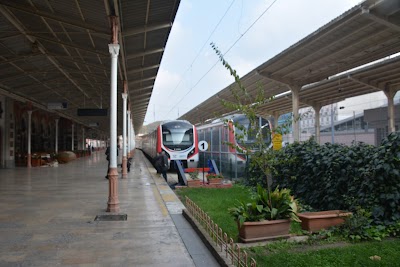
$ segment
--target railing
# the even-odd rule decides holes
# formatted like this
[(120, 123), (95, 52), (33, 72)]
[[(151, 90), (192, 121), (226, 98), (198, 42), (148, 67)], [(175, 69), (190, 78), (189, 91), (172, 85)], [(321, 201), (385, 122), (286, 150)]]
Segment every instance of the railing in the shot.
[(257, 263), (253, 258), (249, 258), (246, 251), (242, 251), (239, 245), (234, 243), (233, 239), (231, 238), (215, 223), (211, 219), (205, 212), (190, 199), (186, 196), (186, 207), (188, 212), (202, 225), (213, 241), (220, 252), (224, 252), (227, 259), (230, 260), (231, 264), (240, 267), (256, 267)]

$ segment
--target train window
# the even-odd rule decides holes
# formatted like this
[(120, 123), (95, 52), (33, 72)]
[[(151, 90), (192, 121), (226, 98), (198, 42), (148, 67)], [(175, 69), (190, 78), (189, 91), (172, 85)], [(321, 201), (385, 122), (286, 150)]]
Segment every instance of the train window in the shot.
[(219, 152), (220, 150), (219, 132), (219, 128), (217, 127), (213, 127), (212, 130), (211, 151), (214, 151)]
[(172, 122), (166, 123), (162, 126), (163, 144), (167, 147), (171, 149), (184, 149), (188, 148), (193, 145), (193, 127), (191, 124), (183, 122), (176, 122)]
[[(235, 123), (242, 125), (245, 129), (248, 135), (244, 135), (244, 136), (243, 140), (238, 140), (239, 142), (238, 143), (242, 145), (246, 145), (251, 146), (255, 141), (256, 137), (256, 133), (248, 131), (252, 128), (249, 118), (248, 120), (245, 116), (242, 116), (235, 119)], [(271, 140), (270, 125), (267, 119), (261, 118), (261, 133), (263, 137), (266, 144), (270, 144)], [(235, 127), (236, 135), (242, 135), (243, 131), (237, 127)], [(259, 121), (257, 118), (257, 123), (258, 125)]]

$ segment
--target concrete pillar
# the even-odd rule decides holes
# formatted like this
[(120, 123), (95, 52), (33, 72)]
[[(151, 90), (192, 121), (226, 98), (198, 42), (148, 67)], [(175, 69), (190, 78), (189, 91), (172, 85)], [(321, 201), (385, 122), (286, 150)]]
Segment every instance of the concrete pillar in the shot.
[(290, 88), (292, 92), (292, 100), (293, 118), (292, 129), (293, 133), (293, 137), (295, 142), (300, 140), (299, 117), (299, 97), (300, 87), (298, 86), (291, 86)]
[(271, 125), (272, 129), (274, 130), (278, 128), (278, 121), (280, 114), (277, 112), (273, 112), (272, 115), (274, 119), (273, 125)]
[(125, 80), (124, 83), (124, 93), (122, 93), (123, 103), (123, 107), (122, 111), (123, 115), (123, 131), (122, 140), (123, 138), (122, 144), (123, 148), (122, 167), (122, 178), (127, 178), (127, 137), (126, 139), (127, 130), (126, 125), (127, 127), (127, 120), (126, 116), (127, 110), (127, 99), (126, 86), (127, 84)]
[(27, 166), (29, 169), (32, 165), (31, 164), (31, 141), (32, 123), (32, 110), (28, 110), (28, 137), (27, 154)]
[(71, 141), (72, 139), (71, 144), (71, 150), (74, 151), (74, 128), (75, 126), (73, 122), (72, 123), (72, 130)]
[(321, 104), (316, 104), (312, 106), (315, 112), (315, 124), (314, 122), (315, 130), (315, 139), (318, 144), (320, 144), (320, 116)]
[(59, 119), (57, 119), (59, 118), (55, 119), (55, 152), (57, 155), (58, 151), (58, 132), (59, 128), (58, 127)]
[[(109, 51), (111, 55), (111, 77), (110, 100), (110, 166), (108, 175), (109, 179), (109, 195), (107, 208), (107, 212), (119, 212), (118, 185), (117, 155), (117, 80), (118, 58), (120, 46), (116, 42), (117, 38), (112, 44), (109, 44)], [(115, 25), (116, 21), (114, 18), (113, 22)]]
[(396, 91), (392, 89), (387, 89), (389, 90), (384, 90), (384, 92), (387, 98), (388, 102), (388, 134), (395, 132), (395, 116), (394, 97), (396, 93)]

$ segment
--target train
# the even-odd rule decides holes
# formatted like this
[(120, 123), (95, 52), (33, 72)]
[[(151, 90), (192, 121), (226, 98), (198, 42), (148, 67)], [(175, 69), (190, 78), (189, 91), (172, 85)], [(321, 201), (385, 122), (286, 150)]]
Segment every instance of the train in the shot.
[(153, 159), (156, 155), (164, 150), (168, 157), (169, 169), (175, 169), (174, 161), (180, 160), (184, 168), (197, 168), (199, 159), (198, 138), (196, 127), (186, 120), (173, 120), (162, 122), (155, 130), (141, 137), (141, 143), (139, 148), (150, 158)]
[[(243, 140), (237, 140), (235, 136), (242, 133), (239, 127), (235, 127), (235, 124), (242, 125), (247, 131), (251, 127), (249, 119), (243, 114), (233, 114), (220, 119), (215, 120), (210, 123), (197, 126), (199, 140), (205, 140), (208, 144), (208, 150), (204, 152), (200, 152), (200, 158), (199, 163), (201, 167), (206, 167), (208, 160), (213, 159), (216, 163), (219, 170), (225, 177), (233, 179), (245, 176), (245, 170), (247, 159), (245, 151), (246, 147), (252, 146), (255, 142), (256, 136), (252, 135), (244, 135)], [(272, 147), (272, 127), (271, 129), (272, 124), (270, 120), (257, 115), (258, 126), (261, 130), (264, 141), (270, 150)], [(242, 151), (238, 151), (235, 147), (239, 147)]]

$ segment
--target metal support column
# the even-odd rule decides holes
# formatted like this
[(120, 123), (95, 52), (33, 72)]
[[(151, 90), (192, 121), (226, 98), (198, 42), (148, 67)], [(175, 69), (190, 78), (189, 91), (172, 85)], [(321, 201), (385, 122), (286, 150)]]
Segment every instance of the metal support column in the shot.
[(82, 150), (85, 150), (86, 149), (85, 134), (85, 129), (82, 125)]
[(58, 125), (59, 121), (59, 118), (55, 119), (55, 152), (57, 155), (58, 151), (58, 133), (59, 129)]
[(122, 111), (123, 115), (123, 127), (122, 144), (123, 148), (122, 167), (122, 178), (127, 178), (127, 140), (126, 136), (127, 130), (126, 128), (127, 124), (126, 112), (127, 114), (127, 83), (128, 82), (124, 81), (124, 93), (122, 93), (123, 103), (123, 107)]
[(127, 116), (127, 126), (128, 134), (127, 132), (128, 138), (128, 150), (127, 155), (128, 159), (132, 157), (131, 150), (131, 112), (129, 108), (128, 107)]
[(72, 127), (71, 142), (71, 151), (74, 151), (74, 126), (75, 126), (73, 122), (72, 123)]
[(109, 46), (109, 50), (111, 57), (111, 75), (110, 98), (110, 166), (108, 175), (109, 181), (109, 196), (107, 206), (107, 212), (119, 212), (120, 208), (119, 206), (118, 191), (118, 181), (117, 158), (117, 79), (118, 59), (119, 51), (120, 47), (118, 43), (118, 36), (117, 17), (111, 17), (112, 25), (112, 42)]
[(32, 165), (31, 164), (31, 141), (32, 123), (32, 110), (28, 110), (28, 138), (27, 155), (27, 166), (29, 169)]

